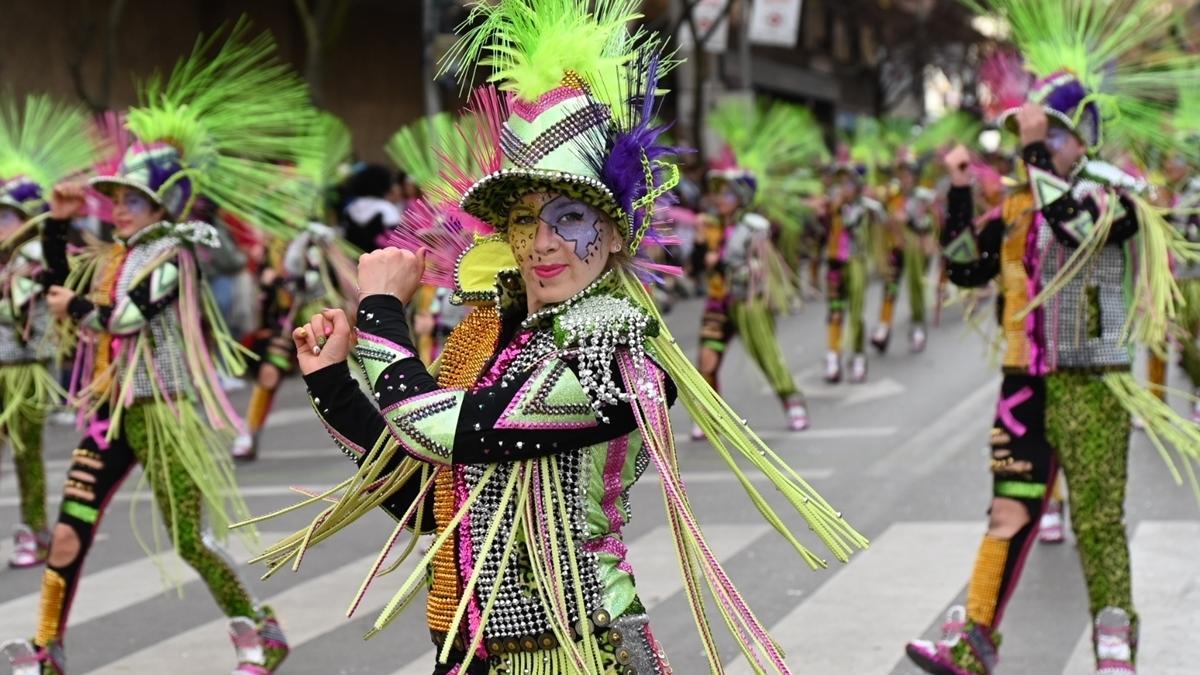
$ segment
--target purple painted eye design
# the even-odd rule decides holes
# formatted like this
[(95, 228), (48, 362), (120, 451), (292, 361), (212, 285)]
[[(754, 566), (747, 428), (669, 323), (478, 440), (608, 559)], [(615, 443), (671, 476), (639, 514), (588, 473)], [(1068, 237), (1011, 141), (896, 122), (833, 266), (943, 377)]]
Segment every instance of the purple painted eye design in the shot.
[(135, 214), (149, 213), (151, 205), (150, 200), (144, 195), (140, 193), (132, 191), (126, 191), (118, 198), (118, 205)]
[(581, 260), (586, 260), (601, 237), (600, 222), (603, 216), (600, 212), (588, 204), (559, 195), (544, 205), (539, 215), (540, 220), (550, 226), (556, 235), (572, 245), (575, 255)]

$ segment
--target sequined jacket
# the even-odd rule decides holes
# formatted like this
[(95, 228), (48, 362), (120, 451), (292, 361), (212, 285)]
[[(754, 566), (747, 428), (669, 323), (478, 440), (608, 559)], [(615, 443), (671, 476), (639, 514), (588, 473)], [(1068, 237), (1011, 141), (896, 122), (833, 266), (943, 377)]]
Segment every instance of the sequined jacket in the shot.
[[(1124, 294), (1125, 254), (1121, 245), (1138, 231), (1133, 209), (1124, 199), (1110, 205), (1102, 192), (1077, 180), (1073, 183), (1056, 177), (1046, 144), (1038, 142), (1025, 148), (1023, 155), (1030, 172), (1030, 184), (1007, 196), (1001, 207), (976, 230), (971, 189), (957, 186), (949, 191), (947, 215), (941, 241), (950, 280), (957, 285), (968, 287), (982, 286), (999, 276), (1002, 295), (999, 318), (1007, 341), (1003, 364), (1006, 371), (1042, 374), (1056, 370), (1099, 370), (1128, 368), (1130, 354), (1119, 338), (1126, 318)], [(1119, 208), (1105, 246), (1066, 286), (1030, 315), (1022, 315), (1034, 294), (1052, 280), (1099, 220), (1102, 207)]]
[(41, 242), (33, 240), (20, 245), (0, 270), (0, 364), (13, 364), (48, 361), (53, 356), (55, 345), (47, 335), (50, 319), (43, 297), (42, 273), (44, 265)]
[[(104, 345), (103, 352), (111, 355), (122, 349), (133, 349), (135, 336), (146, 335), (152, 348), (151, 368), (145, 359), (137, 358), (132, 390), (134, 399), (153, 398), (156, 389), (165, 395), (190, 395), (193, 389), (183, 363), (178, 303), (180, 288), (179, 252), (188, 244), (171, 232), (170, 223), (159, 223), (141, 230), (123, 244), (117, 242), (96, 268), (89, 293), (77, 293), (68, 306), (68, 314), (78, 323), (87, 339), (93, 339)], [(50, 220), (43, 229), (43, 244), (51, 283), (64, 284), (67, 277), (66, 222)], [(96, 363), (97, 368), (108, 364)]]
[[(412, 458), (451, 470), (459, 506), (478, 487), (490, 466), (494, 472), (456, 533), (459, 571), (482, 565), (476, 595), (499, 584), (498, 601), (484, 629), (486, 650), (492, 655), (552, 647), (555, 641), (537, 595), (527, 590), (533, 573), (524, 561), (510, 566), (504, 578), (497, 579), (499, 550), (494, 549), (487, 561), (478, 559), (489, 525), (499, 525), (499, 541), (526, 535), (510, 528), (511, 518), (498, 513), (502, 487), (521, 461), (550, 456), (556, 458), (581, 584), (584, 591), (584, 614), (599, 628), (641, 611), (621, 532), (630, 517), (627, 493), (649, 463), (617, 360), (647, 363), (651, 377), (666, 377), (641, 353), (641, 341), (622, 338), (647, 331), (645, 315), (628, 300), (605, 294), (586, 295), (530, 316), (505, 315), (500, 344), (477, 383), (467, 390), (440, 388), (416, 356), (401, 302), (390, 296), (369, 296), (359, 305), (357, 356), (373, 389), (377, 405), (372, 405), (351, 378), (347, 363), (330, 366), (305, 376), (316, 409), (341, 449), (360, 463), (385, 429)], [(395, 515), (403, 515), (417, 495), (416, 485), (404, 485), (384, 506)], [(675, 398), (673, 384), (665, 381), (668, 403)], [(563, 549), (558, 565), (569, 569), (568, 553)], [(573, 621), (581, 614), (570, 599)], [(474, 597), (476, 609), (484, 598)]]

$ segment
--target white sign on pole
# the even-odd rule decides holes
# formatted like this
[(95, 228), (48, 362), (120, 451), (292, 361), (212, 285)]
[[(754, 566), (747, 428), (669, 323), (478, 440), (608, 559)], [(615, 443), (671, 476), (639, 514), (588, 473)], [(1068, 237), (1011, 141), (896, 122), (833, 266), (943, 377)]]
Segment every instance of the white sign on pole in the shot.
[(802, 10), (802, 0), (754, 0), (749, 29), (749, 38), (752, 43), (789, 48), (796, 47)]
[[(712, 31), (711, 35), (704, 45), (705, 51), (712, 53), (724, 53), (728, 47), (728, 15), (724, 12), (726, 4), (733, 0), (698, 0), (693, 6), (693, 20), (700, 38)], [(692, 38), (688, 35), (687, 44), (692, 44)], [(687, 24), (685, 23), (683, 33), (687, 33)]]

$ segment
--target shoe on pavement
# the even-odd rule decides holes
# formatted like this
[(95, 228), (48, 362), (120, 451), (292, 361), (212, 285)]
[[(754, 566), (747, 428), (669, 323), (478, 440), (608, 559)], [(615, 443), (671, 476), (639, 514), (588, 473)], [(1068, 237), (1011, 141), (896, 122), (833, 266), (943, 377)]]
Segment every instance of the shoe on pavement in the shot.
[(691, 441), (701, 441), (705, 439), (706, 435), (702, 428), (697, 424), (693, 424), (690, 434)]
[(867, 360), (865, 354), (857, 353), (853, 355), (851, 363), (850, 383), (862, 383), (866, 381), (867, 377)]
[(229, 620), (229, 632), (234, 645), (238, 666), (232, 671), (232, 675), (269, 675), (275, 672), (289, 653), (290, 648), (272, 610), (264, 605), (257, 620), (246, 617), (234, 617)]
[(827, 352), (824, 373), (824, 380), (831, 384), (840, 382), (842, 375), (840, 355), (835, 352)]
[(1193, 405), (1192, 414), (1191, 418), (1193, 423), (1200, 424), (1200, 401), (1196, 401)]
[(942, 637), (939, 641), (913, 640), (906, 645), (906, 653), (913, 662), (924, 671), (936, 675), (991, 675), (994, 671), (998, 658), (999, 635), (977, 624), (967, 621), (965, 609), (960, 605), (949, 608), (947, 620), (942, 627)]
[(1130, 617), (1125, 610), (1114, 607), (1105, 607), (1097, 615), (1095, 621), (1095, 641), (1096, 675), (1136, 675), (1136, 670), (1133, 664), (1133, 649), (1134, 639)]
[(20, 524), (14, 528), (13, 542), (14, 546), (9, 562), (9, 567), (18, 569), (37, 566), (45, 562), (49, 554), (50, 534), (45, 531), (36, 534), (28, 525)]
[(926, 346), (927, 338), (925, 327), (922, 325), (916, 325), (911, 328), (909, 333), (910, 353), (919, 353), (923, 352)]
[(788, 420), (789, 429), (792, 431), (803, 431), (809, 427), (809, 418), (806, 403), (802, 395), (796, 394), (789, 396), (785, 404), (785, 409)]
[(870, 339), (871, 345), (881, 354), (886, 353), (890, 339), (890, 326), (886, 324), (880, 324), (873, 332)]
[(258, 448), (257, 441), (257, 437), (248, 433), (241, 433), (235, 439), (231, 449), (231, 455), (234, 461), (239, 462), (252, 462), (256, 460)]
[(1040, 519), (1038, 538), (1041, 543), (1061, 543), (1065, 540), (1064, 521), (1062, 514), (1062, 501), (1052, 500), (1046, 505), (1046, 509)]
[(65, 658), (62, 652), (61, 643), (54, 643), (46, 648), (39, 648), (30, 640), (19, 639), (6, 642), (0, 646), (0, 650), (7, 658), (12, 668), (12, 675), (62, 675), (65, 671)]

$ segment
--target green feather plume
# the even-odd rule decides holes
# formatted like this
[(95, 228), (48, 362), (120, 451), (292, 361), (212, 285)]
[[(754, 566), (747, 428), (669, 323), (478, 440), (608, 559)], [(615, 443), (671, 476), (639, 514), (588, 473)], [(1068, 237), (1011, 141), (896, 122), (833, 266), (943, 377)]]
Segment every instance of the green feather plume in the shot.
[(48, 191), (58, 182), (71, 175), (90, 168), (102, 149), (96, 137), (91, 131), (88, 115), (80, 107), (58, 103), (43, 95), (31, 95), (25, 98), (23, 107), (13, 96), (5, 95), (0, 100), (0, 180), (6, 180), (21, 176), (25, 176)]
[(165, 141), (178, 149), (197, 191), (221, 207), (274, 233), (286, 235), (307, 217), (304, 181), (285, 178), (283, 165), (302, 166), (322, 162), (322, 144), (307, 88), (290, 66), (277, 59), (275, 42), (267, 32), (248, 38), (249, 23), (239, 20), (226, 38), (221, 30), (207, 38), (199, 37), (191, 53), (177, 62), (168, 79), (156, 74), (139, 86), (139, 105), (128, 110), (127, 127), (141, 142)]
[[(521, 100), (532, 101), (561, 85), (565, 76), (573, 72), (586, 83), (594, 96), (619, 114), (626, 106), (620, 95), (628, 90), (626, 70), (637, 63), (635, 55), (658, 47), (661, 43), (653, 34), (640, 27), (631, 32), (627, 25), (641, 18), (640, 0), (594, 0), (590, 13), (579, 0), (500, 0), (500, 2), (478, 1), (460, 28), (461, 37), (442, 60), (442, 72), (453, 70), (468, 87), (479, 65), (492, 69), (488, 81), (497, 84), (501, 90), (515, 93)], [(671, 65), (665, 61), (660, 68)]]
[(821, 188), (815, 169), (829, 161), (830, 155), (819, 124), (808, 109), (788, 103), (760, 101), (731, 97), (722, 101), (707, 117), (710, 128), (732, 151), (738, 165), (754, 174), (758, 184), (752, 208), (781, 226), (788, 227), (802, 223), (810, 210), (806, 202), (807, 197), (820, 193)]
[(1172, 32), (1177, 26), (1177, 7), (1160, 0), (986, 0), (959, 0), (978, 13), (1000, 15), (1009, 25), (1011, 39), (1024, 57), (1025, 67), (1039, 78), (1063, 70), (1071, 72), (1088, 88), (1105, 124), (1105, 133), (1123, 136), (1122, 127), (1130, 128), (1129, 135), (1141, 136), (1147, 145), (1168, 149), (1175, 141), (1169, 129), (1147, 123), (1172, 110), (1178, 89), (1200, 86), (1200, 55), (1177, 50)]
[(312, 155), (301, 159), (297, 166), (297, 174), (308, 184), (310, 196), (309, 201), (311, 205), (308, 216), (313, 217), (323, 214), (329, 193), (343, 178), (343, 170), (352, 153), (352, 139), (350, 131), (338, 117), (322, 110), (313, 117), (309, 135), (316, 143), (320, 151), (318, 155)]
[(385, 150), (398, 167), (405, 171), (425, 194), (443, 194), (449, 187), (441, 174), (448, 160), (455, 166), (462, 167), (469, 172), (474, 162), (472, 153), (466, 137), (456, 126), (455, 119), (450, 113), (442, 112), (416, 121), (398, 130), (386, 144)]
[(983, 128), (982, 122), (976, 116), (964, 111), (956, 111), (947, 114), (925, 126), (912, 141), (911, 146), (914, 153), (921, 156), (940, 151), (960, 142), (970, 147), (974, 146)]

